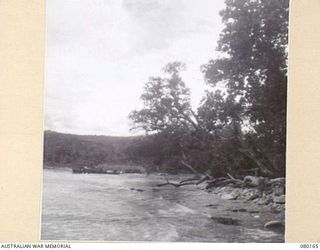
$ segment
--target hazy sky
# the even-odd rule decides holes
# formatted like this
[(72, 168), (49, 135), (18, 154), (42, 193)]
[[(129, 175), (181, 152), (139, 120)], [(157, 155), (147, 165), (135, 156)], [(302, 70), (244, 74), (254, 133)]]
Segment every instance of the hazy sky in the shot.
[(84, 134), (129, 135), (130, 122), (127, 117), (131, 110), (142, 107), (139, 97), (142, 93), (143, 86), (150, 76), (161, 76), (161, 69), (166, 63), (174, 61), (181, 61), (187, 64), (187, 71), (182, 74), (186, 83), (191, 90), (192, 104), (196, 107), (204, 93), (205, 86), (200, 70), (200, 66), (216, 56), (215, 48), (222, 26), (219, 11), (224, 8), (224, 0), (63, 0), (47, 0), (46, 70), (45, 95), (45, 129), (68, 133)]

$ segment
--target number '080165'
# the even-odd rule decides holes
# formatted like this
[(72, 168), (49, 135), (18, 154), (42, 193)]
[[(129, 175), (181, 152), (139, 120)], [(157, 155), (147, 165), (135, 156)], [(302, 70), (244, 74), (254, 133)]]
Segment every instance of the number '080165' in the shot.
[(318, 244), (317, 244), (303, 243), (305, 244), (300, 244), (300, 248), (306, 248), (317, 249), (318, 248)]

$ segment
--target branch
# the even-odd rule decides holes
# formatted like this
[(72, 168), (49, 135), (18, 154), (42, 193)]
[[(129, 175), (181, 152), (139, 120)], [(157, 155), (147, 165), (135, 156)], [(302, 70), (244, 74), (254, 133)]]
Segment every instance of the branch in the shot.
[(195, 184), (198, 185), (207, 180), (211, 179), (212, 178), (208, 175), (207, 175), (203, 177)]
[(199, 176), (195, 176), (181, 181), (180, 180), (180, 184), (187, 182), (199, 180), (201, 178)]
[(229, 178), (234, 180), (235, 179), (231, 174), (227, 173), (227, 175)]
[(182, 164), (195, 174), (197, 177), (201, 176), (201, 174), (195, 170), (192, 166), (186, 163), (186, 162), (182, 160), (180, 161), (181, 163)]
[(195, 119), (199, 127), (200, 127), (200, 123), (198, 117), (192, 109), (190, 111), (193, 116)]
[(191, 123), (191, 124), (196, 130), (199, 129), (199, 126), (186, 115), (184, 114), (180, 114), (182, 115), (178, 115), (178, 118), (185, 120), (187, 122)]
[[(194, 185), (198, 183), (196, 182), (190, 182), (191, 178), (184, 180), (179, 183), (168, 182), (170, 181), (168, 179), (165, 175), (164, 177), (166, 181), (166, 183), (157, 184), (158, 188), (159, 187), (167, 185), (170, 185), (176, 187), (178, 187), (188, 185)], [(193, 180), (195, 178), (194, 176)]]
[(193, 185), (197, 184), (193, 182), (177, 183), (168, 182), (166, 183), (157, 184), (158, 188), (159, 187), (167, 185), (171, 185), (175, 187), (178, 187), (188, 185)]

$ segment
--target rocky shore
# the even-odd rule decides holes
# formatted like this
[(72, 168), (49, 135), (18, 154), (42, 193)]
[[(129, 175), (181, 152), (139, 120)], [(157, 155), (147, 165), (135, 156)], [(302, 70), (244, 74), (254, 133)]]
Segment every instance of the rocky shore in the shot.
[(207, 184), (206, 188), (208, 192), (213, 192), (218, 195), (223, 199), (232, 200), (240, 199), (243, 200), (250, 201), (259, 205), (263, 205), (267, 206), (276, 211), (277, 210), (282, 211), (285, 207), (285, 178), (278, 178), (269, 180), (268, 178), (260, 177), (247, 176), (242, 180), (235, 180), (239, 183), (232, 182), (225, 185), (219, 185), (217, 182), (214, 186), (211, 181)]
[(179, 182), (167, 179), (166, 177), (166, 182), (158, 185), (159, 187), (166, 186), (170, 186), (178, 188), (189, 185), (194, 186), (202, 190), (219, 198), (225, 206), (217, 206), (217, 204), (209, 204), (205, 206), (214, 210), (214, 215), (211, 219), (218, 223), (226, 225), (240, 225), (242, 220), (255, 219), (253, 220), (259, 221), (260, 227), (283, 234), (285, 225), (284, 217), (285, 213), (285, 178), (277, 178), (271, 179), (264, 177), (250, 176), (246, 176), (242, 179), (235, 179), (230, 175), (227, 177), (212, 178), (211, 176), (197, 176), (185, 179)]
[[(212, 193), (218, 196), (224, 200), (236, 200), (242, 203), (247, 203), (249, 207), (252, 206), (263, 208), (263, 210), (266, 210), (273, 214), (278, 215), (283, 218), (283, 220), (276, 219), (268, 221), (264, 224), (264, 228), (277, 231), (284, 231), (285, 221), (284, 223), (285, 201), (285, 178), (280, 178), (270, 179), (262, 177), (247, 176), (242, 180), (237, 180), (229, 183), (225, 185), (220, 185), (216, 182), (216, 186), (209, 182), (204, 188), (207, 192)], [(253, 213), (254, 211), (248, 211), (244, 208), (239, 208), (231, 210), (233, 212), (249, 212)], [(279, 218), (279, 216), (274, 217)], [(260, 211), (256, 211), (258, 213)]]

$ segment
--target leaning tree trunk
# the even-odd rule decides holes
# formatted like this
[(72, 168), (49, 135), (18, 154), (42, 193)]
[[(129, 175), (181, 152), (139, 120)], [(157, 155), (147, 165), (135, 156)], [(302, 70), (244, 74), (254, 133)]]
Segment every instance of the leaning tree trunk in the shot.
[(251, 148), (243, 137), (242, 133), (237, 124), (235, 129), (235, 137), (237, 141), (239, 144), (239, 151), (255, 163), (255, 164), (260, 170), (261, 174), (272, 177), (280, 174), (280, 172), (273, 162), (266, 153), (265, 153), (260, 149), (259, 149), (257, 145), (252, 145)]

